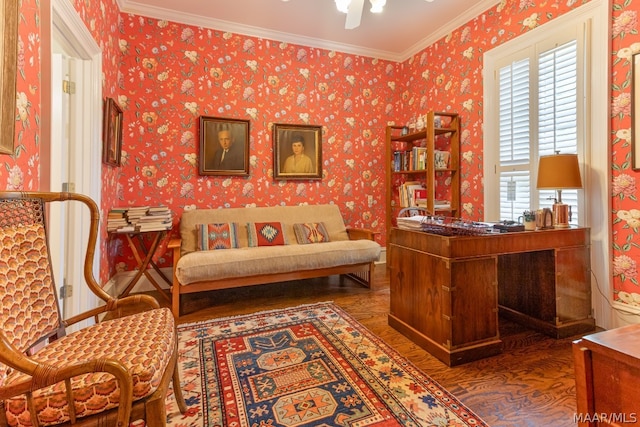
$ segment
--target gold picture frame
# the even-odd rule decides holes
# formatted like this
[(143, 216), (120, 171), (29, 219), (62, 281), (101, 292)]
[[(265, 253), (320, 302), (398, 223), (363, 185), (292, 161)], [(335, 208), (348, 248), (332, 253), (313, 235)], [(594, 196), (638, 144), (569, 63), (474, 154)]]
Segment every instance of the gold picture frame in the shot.
[(122, 129), (123, 113), (121, 109), (117, 104), (113, 98), (106, 98), (104, 106), (103, 141), (103, 162), (108, 165), (117, 166), (121, 166), (122, 140)]
[(274, 156), (273, 172), (275, 180), (322, 180), (322, 126), (310, 125), (273, 124), (273, 146)]
[(631, 129), (631, 164), (632, 170), (640, 170), (640, 53), (632, 54), (632, 60), (631, 107), (631, 118), (632, 122)]
[(0, 154), (14, 154), (14, 144), (16, 113), (16, 89), (17, 67), (18, 27), (18, 8), (19, 2), (16, 0), (0, 0), (0, 8), (2, 19), (0, 19), (0, 60), (2, 63), (0, 66)]
[(208, 175), (245, 176), (249, 175), (249, 166), (250, 124), (249, 120), (204, 116), (200, 116), (199, 123), (200, 140), (199, 171), (200, 175)]

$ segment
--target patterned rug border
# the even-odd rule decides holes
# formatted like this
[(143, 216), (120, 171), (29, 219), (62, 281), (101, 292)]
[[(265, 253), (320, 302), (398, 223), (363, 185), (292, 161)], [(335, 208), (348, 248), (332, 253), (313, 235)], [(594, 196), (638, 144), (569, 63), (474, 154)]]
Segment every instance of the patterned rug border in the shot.
[(336, 305), (333, 301), (324, 301), (315, 303), (303, 304), (296, 306), (290, 306), (282, 308), (277, 308), (230, 316), (222, 317), (217, 317), (195, 322), (186, 323), (177, 325), (178, 334), (183, 329), (192, 329), (213, 322), (236, 320), (241, 318), (253, 316), (260, 316), (272, 313), (284, 311), (305, 309), (306, 308), (312, 308), (327, 305), (340, 309), (342, 313), (348, 315), (350, 319), (357, 321), (340, 307)]
[[(279, 313), (285, 313), (308, 310), (315, 310), (324, 308), (332, 310), (347, 321), (356, 325), (355, 329), (360, 329), (368, 335), (381, 350), (393, 358), (402, 360), (406, 366), (408, 372), (414, 374), (415, 379), (427, 386), (430, 382), (436, 386), (436, 391), (431, 387), (426, 387), (431, 391), (430, 395), (444, 405), (456, 407), (458, 416), (465, 420), (468, 426), (487, 427), (490, 426), (454, 395), (436, 381), (429, 375), (374, 333), (344, 309), (331, 301), (318, 302), (265, 310), (230, 316), (212, 318), (200, 321), (181, 324), (176, 325), (179, 334), (222, 322), (234, 322), (245, 319), (249, 321), (258, 317), (264, 317)], [(456, 422), (448, 425), (463, 427), (463, 425)]]

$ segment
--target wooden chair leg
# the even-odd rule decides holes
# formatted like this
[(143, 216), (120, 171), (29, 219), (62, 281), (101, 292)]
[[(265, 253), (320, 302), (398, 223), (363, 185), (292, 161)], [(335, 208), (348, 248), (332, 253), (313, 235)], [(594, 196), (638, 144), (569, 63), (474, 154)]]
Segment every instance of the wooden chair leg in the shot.
[(182, 392), (179, 372), (178, 365), (177, 361), (174, 368), (173, 377), (173, 390), (175, 399), (177, 403), (179, 409), (182, 414), (186, 413), (187, 409), (188, 409)]
[(166, 427), (166, 421), (167, 417), (166, 412), (166, 405), (165, 398), (161, 396), (155, 396), (155, 397), (147, 401), (145, 405), (145, 411), (146, 415), (145, 417), (146, 427)]

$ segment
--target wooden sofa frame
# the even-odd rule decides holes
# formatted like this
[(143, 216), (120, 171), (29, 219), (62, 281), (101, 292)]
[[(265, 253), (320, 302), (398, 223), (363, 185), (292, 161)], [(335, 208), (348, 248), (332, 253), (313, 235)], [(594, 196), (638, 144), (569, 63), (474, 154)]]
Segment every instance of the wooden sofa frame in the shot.
[[(180, 296), (185, 294), (239, 287), (266, 284), (287, 281), (337, 275), (344, 275), (366, 287), (373, 288), (373, 276), (376, 262), (356, 264), (309, 270), (293, 271), (282, 273), (220, 279), (196, 282), (185, 285), (180, 284), (176, 275), (177, 263), (181, 256), (181, 238), (171, 238), (168, 244), (168, 248), (173, 250), (173, 282), (171, 288), (172, 311), (176, 319), (180, 316)], [(375, 240), (375, 232), (366, 229), (346, 228), (350, 240), (358, 240), (362, 239)]]

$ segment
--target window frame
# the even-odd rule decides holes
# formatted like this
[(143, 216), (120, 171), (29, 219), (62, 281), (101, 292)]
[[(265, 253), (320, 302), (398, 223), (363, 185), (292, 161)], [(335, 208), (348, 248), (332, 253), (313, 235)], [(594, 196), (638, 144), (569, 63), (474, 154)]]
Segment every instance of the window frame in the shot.
[(589, 67), (591, 75), (591, 84), (587, 87), (592, 101), (586, 108), (585, 114), (588, 126), (584, 131), (585, 139), (585, 160), (582, 177), (585, 190), (584, 226), (590, 228), (591, 248), (592, 293), (594, 314), (598, 327), (611, 328), (618, 324), (612, 302), (613, 283), (611, 275), (611, 233), (612, 229), (611, 168), (611, 60), (612, 62), (610, 27), (612, 16), (612, 9), (607, 0), (592, 0), (587, 3), (546, 23), (539, 27), (485, 52), (483, 58), (484, 70), (483, 123), (483, 170), (484, 188), (483, 209), (485, 221), (492, 221), (492, 210), (496, 211), (494, 194), (487, 190), (491, 185), (495, 185), (495, 159), (489, 155), (492, 145), (497, 139), (496, 129), (489, 119), (493, 114), (496, 103), (495, 97), (491, 92), (493, 76), (486, 70), (494, 70), (496, 59), (508, 52), (523, 48), (531, 44), (536, 37), (541, 39), (548, 33), (564, 26), (573, 25), (579, 22), (590, 28), (591, 36), (590, 60), (585, 66)]
[[(486, 68), (489, 74), (495, 77), (485, 89), (485, 93), (492, 91), (495, 108), (487, 117), (496, 117), (485, 125), (487, 131), (491, 132), (494, 128), (499, 129), (498, 110), (500, 106), (500, 70), (519, 61), (527, 61), (529, 68), (529, 145), (529, 162), (515, 162), (511, 164), (501, 161), (499, 136), (487, 141), (495, 141), (495, 145), (485, 141), (485, 159), (494, 165), (494, 174), (485, 177), (485, 203), (487, 197), (498, 200), (503, 196), (500, 192), (501, 174), (510, 173), (528, 173), (530, 177), (530, 186), (529, 201), (523, 209), (534, 210), (544, 207), (551, 207), (553, 200), (545, 202), (536, 187), (539, 154), (539, 85), (540, 57), (545, 53), (575, 40), (577, 56), (577, 100), (576, 111), (578, 117), (576, 151), (581, 165), (585, 163), (585, 147), (588, 143), (584, 130), (587, 119), (584, 105), (589, 99), (589, 94), (584, 82), (589, 81), (589, 71), (584, 64), (590, 63), (589, 44), (589, 28), (579, 21), (573, 25), (565, 25), (552, 31), (547, 30), (542, 36), (533, 38), (531, 42), (496, 56), (491, 68)], [(485, 210), (485, 219), (493, 221), (509, 219), (516, 220), (521, 213), (514, 211), (513, 218), (501, 218), (500, 202), (487, 204)], [(584, 197), (588, 190), (585, 185), (584, 190), (577, 190), (577, 205), (578, 217), (573, 219), (572, 223), (583, 225), (586, 219), (584, 213), (585, 206)], [(543, 195), (553, 197), (553, 192), (546, 190)]]

